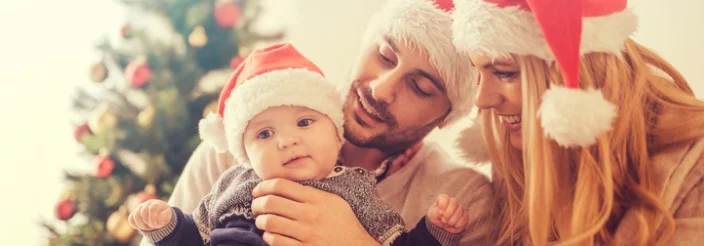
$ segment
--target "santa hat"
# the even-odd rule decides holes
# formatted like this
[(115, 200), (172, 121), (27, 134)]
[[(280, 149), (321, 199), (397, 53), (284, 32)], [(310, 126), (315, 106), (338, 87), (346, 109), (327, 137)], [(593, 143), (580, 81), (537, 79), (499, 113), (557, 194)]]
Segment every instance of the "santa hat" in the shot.
[(617, 107), (605, 99), (600, 90), (592, 88), (581, 89), (579, 82), (579, 63), (581, 55), (594, 52), (610, 53), (620, 57), (625, 42), (637, 28), (637, 18), (627, 7), (627, 0), (457, 0), (453, 26), (454, 44), (461, 52), (477, 52), (492, 58), (507, 57), (511, 54), (536, 56), (549, 62), (556, 61), (564, 80), (565, 86), (551, 86), (543, 96), (538, 115), (546, 135), (564, 147), (593, 145), (596, 141), (597, 137), (609, 131), (617, 112)]
[(451, 28), (452, 20), (451, 12), (454, 8), (453, 0), (389, 0), (372, 18), (363, 37), (363, 45), (367, 46), (380, 35), (384, 35), (394, 39), (402, 41), (426, 53), (429, 57), (430, 64), (438, 70), (446, 85), (447, 93), (453, 107), (445, 120), (448, 125), (455, 122), (470, 112), (473, 105), (473, 86), (471, 82), (475, 79), (476, 74), (469, 64), (468, 58), (458, 53), (452, 43), (452, 32)]
[(230, 151), (239, 163), (249, 163), (243, 144), (243, 134), (249, 121), (258, 114), (271, 107), (280, 106), (303, 106), (317, 111), (328, 116), (336, 126), (338, 137), (342, 142), (343, 136), (343, 130), (342, 97), (336, 89), (334, 84), (328, 81), (318, 67), (299, 53), (291, 44), (276, 44), (252, 52), (245, 61), (236, 68), (232, 76), (221, 92), (217, 112), (207, 116), (199, 122), (199, 132), (202, 139), (211, 145), (219, 152)]

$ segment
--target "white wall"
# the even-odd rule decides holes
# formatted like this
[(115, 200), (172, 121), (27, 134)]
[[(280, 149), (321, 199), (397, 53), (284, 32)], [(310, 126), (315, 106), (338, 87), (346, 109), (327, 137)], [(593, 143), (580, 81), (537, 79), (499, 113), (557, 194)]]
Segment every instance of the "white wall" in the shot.
[[(95, 58), (91, 46), (101, 34), (114, 34), (124, 19), (118, 1), (75, 0), (71, 1), (27, 0), (22, 1), (7, 1), (0, 10), (0, 72), (3, 76), (3, 86), (0, 90), (0, 114), (4, 118), (0, 125), (0, 190), (3, 197), (0, 207), (0, 235), (12, 244), (31, 245), (45, 244), (36, 225), (39, 215), (52, 216), (53, 204), (62, 188), (60, 171), (62, 167), (84, 168), (90, 165), (76, 156), (79, 151), (72, 138), (72, 130), (68, 121), (69, 94), (75, 85), (87, 82), (88, 67)], [(265, 0), (272, 7), (267, 21), (262, 27), (274, 27), (282, 25), (288, 28), (288, 39), (322, 68), (329, 78), (340, 81), (345, 80), (347, 72), (359, 49), (358, 42), (370, 16), (385, 1), (379, 0)], [(704, 97), (704, 71), (699, 60), (704, 56), (704, 35), (700, 26), (704, 21), (704, 2), (696, 0), (638, 0), (631, 4), (641, 16), (641, 29), (636, 37), (646, 45), (656, 50), (680, 69), (689, 80), (698, 95)], [(451, 130), (433, 133), (432, 139), (447, 142), (455, 136)]]

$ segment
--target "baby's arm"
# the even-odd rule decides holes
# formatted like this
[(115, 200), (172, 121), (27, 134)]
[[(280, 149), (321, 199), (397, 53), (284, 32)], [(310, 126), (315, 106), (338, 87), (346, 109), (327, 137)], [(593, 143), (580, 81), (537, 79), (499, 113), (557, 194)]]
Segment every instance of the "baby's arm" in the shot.
[(140, 231), (150, 243), (157, 245), (204, 245), (195, 223), (190, 215), (185, 215), (177, 208), (171, 207), (166, 203), (160, 200), (149, 200), (139, 205), (129, 216), (129, 224), (134, 228)]

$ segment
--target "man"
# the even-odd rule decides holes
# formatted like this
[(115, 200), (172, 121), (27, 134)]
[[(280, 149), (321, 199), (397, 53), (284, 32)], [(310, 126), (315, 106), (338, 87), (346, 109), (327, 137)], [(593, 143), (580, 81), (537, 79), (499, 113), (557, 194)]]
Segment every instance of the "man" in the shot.
[[(340, 159), (344, 165), (361, 167), (376, 173), (378, 181), (377, 191), (382, 200), (392, 205), (402, 216), (407, 226), (414, 226), (441, 193), (456, 197), (468, 210), (471, 219), (462, 240), (463, 244), (483, 245), (493, 243), (493, 191), (487, 178), (471, 169), (457, 165), (435, 144), (422, 141), (432, 130), (452, 123), (469, 112), (473, 98), (471, 83), (476, 79), (466, 59), (455, 51), (451, 41), (451, 17), (449, 12), (453, 7), (452, 0), (389, 0), (380, 12), (374, 16), (363, 39), (363, 49), (351, 73), (350, 84), (344, 86), (347, 94), (344, 109), (346, 142), (342, 149)], [(309, 244), (314, 245), (376, 245), (374, 241), (360, 225), (347, 203), (338, 196), (285, 180), (276, 179), (263, 182), (254, 190), (253, 212), (258, 213), (257, 226), (265, 231), (264, 240), (271, 245)], [(202, 145), (195, 151), (177, 184), (169, 203), (190, 212), (210, 190), (220, 174), (235, 163), (229, 153), (216, 153), (211, 147)]]

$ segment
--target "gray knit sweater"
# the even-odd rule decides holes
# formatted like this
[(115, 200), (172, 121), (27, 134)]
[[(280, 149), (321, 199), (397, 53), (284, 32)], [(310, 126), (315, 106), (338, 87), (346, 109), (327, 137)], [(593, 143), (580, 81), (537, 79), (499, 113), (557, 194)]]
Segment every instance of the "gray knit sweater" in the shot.
[[(401, 217), (388, 205), (379, 200), (374, 192), (375, 178), (364, 169), (336, 166), (331, 174), (322, 181), (302, 181), (301, 184), (308, 185), (340, 196), (347, 201), (357, 217), (369, 234), (380, 242), (390, 242), (404, 231), (404, 223)], [(217, 224), (225, 221), (234, 216), (243, 216), (247, 218), (254, 218), (251, 210), (252, 190), (261, 180), (252, 169), (241, 164), (230, 169), (223, 174), (209, 195), (204, 198), (193, 212), (193, 216), (202, 238), (208, 242), (210, 232)]]
[[(408, 237), (404, 232), (404, 222), (400, 215), (389, 205), (380, 200), (375, 192), (376, 180), (374, 176), (362, 168), (352, 167), (336, 166), (326, 178), (320, 181), (302, 181), (298, 183), (339, 195), (348, 203), (362, 225), (370, 235), (383, 245), (390, 245), (403, 234), (403, 242), (395, 242), (402, 245), (417, 244), (423, 240), (423, 233)], [(212, 230), (234, 217), (255, 218), (251, 211), (252, 191), (261, 180), (252, 168), (239, 165), (229, 169), (222, 174), (209, 194), (204, 197), (193, 212), (192, 217), (199, 234), (205, 245), (209, 245)], [(426, 220), (422, 220), (422, 228), (426, 228), (435, 240), (442, 245), (457, 245), (461, 236), (448, 233), (430, 223)], [(152, 242), (158, 242), (174, 232), (176, 228), (176, 215), (168, 227), (144, 234)]]

